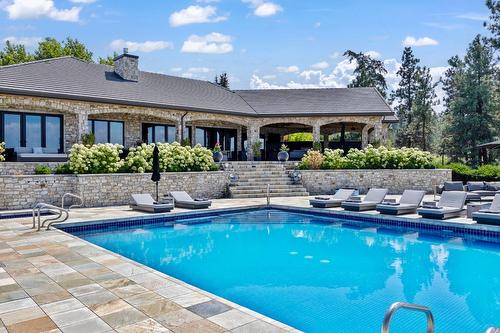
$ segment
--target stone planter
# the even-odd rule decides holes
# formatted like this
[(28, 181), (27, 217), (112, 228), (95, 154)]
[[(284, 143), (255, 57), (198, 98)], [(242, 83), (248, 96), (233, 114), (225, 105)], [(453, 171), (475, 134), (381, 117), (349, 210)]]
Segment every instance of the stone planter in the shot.
[(277, 156), (279, 161), (281, 162), (285, 162), (288, 161), (289, 157), (289, 155), (287, 151), (280, 151)]
[(222, 161), (223, 160), (223, 156), (222, 152), (213, 152), (213, 156), (214, 162), (218, 163)]

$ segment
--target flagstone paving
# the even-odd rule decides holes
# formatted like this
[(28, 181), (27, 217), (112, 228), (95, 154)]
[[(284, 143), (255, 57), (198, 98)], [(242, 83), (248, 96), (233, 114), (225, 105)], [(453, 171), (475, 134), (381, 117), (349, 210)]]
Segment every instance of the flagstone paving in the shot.
[[(56, 230), (36, 232), (31, 228), (31, 218), (0, 220), (0, 332), (30, 333), (35, 332), (64, 332), (79, 333), (118, 332), (122, 333), (159, 332), (189, 333), (196, 332), (233, 332), (237, 333), (260, 332), (299, 332), (286, 325), (204, 291), (63, 232)], [(71, 210), (69, 222), (73, 222), (137, 216), (144, 214), (123, 206)], [(251, 199), (232, 199), (214, 200), (212, 209), (240, 207), (265, 204), (266, 198)], [(273, 198), (272, 203), (300, 207), (309, 207), (308, 196), (287, 198)], [(452, 219), (453, 222), (472, 223), (468, 218)], [(176, 208), (173, 213), (185, 211)]]

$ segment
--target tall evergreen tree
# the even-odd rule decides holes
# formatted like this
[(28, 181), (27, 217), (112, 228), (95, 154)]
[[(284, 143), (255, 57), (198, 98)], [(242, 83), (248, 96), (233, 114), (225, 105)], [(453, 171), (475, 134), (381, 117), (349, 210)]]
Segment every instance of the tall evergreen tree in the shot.
[(214, 82), (220, 86), (225, 87), (223, 88), (229, 89), (229, 80), (228, 76), (226, 72), (225, 72), (221, 74), (217, 76), (216, 75)]
[(417, 68), (415, 75), (415, 93), (411, 109), (412, 121), (410, 125), (410, 132), (414, 134), (414, 146), (424, 150), (429, 150), (431, 146), (432, 133), (433, 133), (435, 126), (436, 115), (432, 107), (437, 104), (435, 89), (437, 83), (433, 83), (433, 80), (430, 71), (426, 66), (422, 68)]
[(492, 32), (492, 36), (489, 40), (495, 49), (500, 49), (500, 1), (494, 0), (486, 0), (486, 4), (490, 11), (489, 22), (485, 22), (485, 26)]
[(390, 102), (396, 104), (394, 108), (399, 119), (399, 123), (396, 132), (396, 144), (399, 146), (413, 147), (413, 133), (411, 133), (413, 104), (414, 102), (417, 89), (416, 75), (418, 70), (418, 63), (421, 61), (415, 57), (411, 48), (412, 47), (405, 47), (401, 60), (402, 63), (397, 72), (397, 76), (401, 78), (397, 89), (393, 91), (390, 97)]
[(477, 145), (494, 139), (494, 133), (500, 126), (496, 117), (498, 110), (498, 82), (495, 77), (494, 70), (493, 52), (485, 39), (478, 35), (471, 43), (463, 60), (456, 57), (451, 58), (449, 62), (450, 67), (445, 74), (444, 87), (447, 96), (445, 100), (446, 106), (446, 113), (449, 122), (447, 130), (448, 134), (451, 138), (450, 147), (450, 154), (454, 160), (463, 159), (474, 165), (478, 163), (479, 157)]
[(8, 39), (5, 43), (4, 49), (0, 53), (0, 66), (16, 64), (31, 61), (35, 60), (34, 59), (33, 55), (29, 54), (25, 49), (24, 45), (18, 44), (12, 44)]
[(384, 75), (388, 73), (387, 72), (382, 61), (371, 58), (369, 55), (362, 52), (357, 53), (348, 49), (344, 54), (350, 62), (356, 61), (357, 66), (354, 71), (355, 77), (348, 87), (376, 87), (385, 99), (386, 93), (387, 86)]

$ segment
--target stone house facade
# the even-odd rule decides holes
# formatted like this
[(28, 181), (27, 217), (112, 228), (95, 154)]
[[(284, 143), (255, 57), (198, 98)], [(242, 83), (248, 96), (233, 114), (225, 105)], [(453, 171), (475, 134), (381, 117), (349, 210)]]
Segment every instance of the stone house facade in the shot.
[[(286, 143), (287, 134), (302, 132), (311, 132), (314, 141), (322, 142), (324, 147), (349, 148), (351, 143), (360, 148), (371, 142), (382, 142), (386, 139), (389, 124), (395, 121), (394, 113), (375, 89), (368, 88), (276, 90), (266, 91), (231, 91), (208, 82), (139, 71), (138, 66), (138, 57), (125, 53), (115, 59), (115, 67), (87, 63), (71, 57), (65, 57), (17, 65), (0, 67), (0, 141), (5, 141), (8, 148), (18, 153), (67, 153), (74, 143), (80, 142), (83, 134), (93, 132), (98, 142), (120, 143), (127, 147), (135, 146), (139, 142), (178, 141), (188, 139), (192, 145), (201, 144), (210, 148), (217, 142), (222, 145), (228, 159), (237, 160), (252, 157), (250, 147), (257, 141), (263, 142), (262, 149), (268, 159), (273, 159), (274, 152), (281, 143)], [(301, 149), (312, 143), (295, 143), (293, 149)]]

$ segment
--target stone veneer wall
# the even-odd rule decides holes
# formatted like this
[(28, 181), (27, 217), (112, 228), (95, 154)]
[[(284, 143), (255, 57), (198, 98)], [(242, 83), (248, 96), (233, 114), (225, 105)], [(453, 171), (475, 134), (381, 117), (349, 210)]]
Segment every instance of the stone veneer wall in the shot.
[(59, 165), (64, 163), (62, 162), (0, 162), (0, 175), (35, 175), (35, 167), (38, 165), (46, 165), (53, 169)]
[[(60, 206), (63, 193), (70, 192), (82, 196), (86, 207), (90, 207), (114, 205), (125, 205), (130, 203), (131, 193), (150, 193), (154, 196), (155, 184), (150, 179), (152, 174), (104, 174), (102, 175), (60, 175), (0, 176), (0, 210), (7, 209), (24, 209), (31, 208), (38, 202), (44, 202)], [(160, 196), (174, 190), (184, 190), (194, 197), (220, 198), (224, 196), (226, 187), (229, 183), (229, 173), (222, 171), (217, 172), (196, 172), (174, 173), (163, 173), (159, 186)]]
[(370, 188), (377, 187), (388, 188), (390, 194), (401, 194), (405, 189), (424, 190), (429, 193), (433, 192), (434, 186), (452, 180), (452, 172), (448, 169), (420, 169), (384, 170), (380, 169), (370, 170), (362, 169), (364, 170), (301, 170), (302, 180), (303, 184), (311, 195), (323, 194), (331, 194), (334, 189), (344, 187), (350, 187), (359, 189), (363, 194)]

